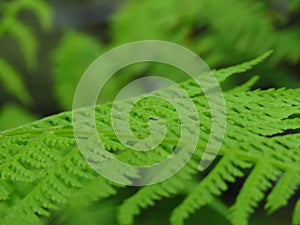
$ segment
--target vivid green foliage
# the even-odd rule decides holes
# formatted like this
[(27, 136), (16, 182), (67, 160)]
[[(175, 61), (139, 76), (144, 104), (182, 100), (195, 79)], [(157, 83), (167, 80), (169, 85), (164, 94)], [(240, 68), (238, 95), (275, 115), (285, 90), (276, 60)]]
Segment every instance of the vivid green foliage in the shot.
[[(170, 220), (172, 225), (180, 225), (199, 209), (208, 206), (220, 213), (234, 225), (249, 224), (249, 218), (262, 200), (266, 198), (266, 210), (273, 212), (287, 205), (290, 198), (297, 192), (300, 182), (299, 127), (300, 89), (275, 89), (251, 91), (245, 90), (236, 91), (230, 90), (224, 94), (227, 108), (227, 122), (226, 135), (216, 163), (209, 170), (207, 174), (201, 174), (197, 168), (209, 135), (210, 117), (208, 104), (201, 90), (193, 81), (189, 80), (180, 84), (187, 92), (195, 104), (201, 120), (201, 135), (194, 155), (184, 168), (173, 177), (163, 182), (140, 188), (120, 205), (118, 212), (118, 224), (133, 224), (135, 216), (140, 214), (142, 210), (154, 205), (166, 198), (177, 196), (185, 196), (183, 201), (174, 207)], [(1, 176), (0, 191), (0, 207), (1, 225), (38, 224), (42, 217), (47, 217), (64, 206), (81, 205), (89, 204), (119, 193), (122, 186), (106, 180), (94, 172), (82, 157), (73, 137), (71, 112), (64, 112), (21, 127), (0, 133), (0, 172)], [(135, 105), (130, 117), (132, 127), (136, 135), (145, 136), (145, 129), (150, 118), (162, 118), (166, 121), (168, 132), (163, 142), (151, 152), (136, 152), (120, 144), (113, 132), (110, 115), (111, 103), (100, 105), (95, 108), (97, 128), (106, 149), (118, 159), (134, 165), (149, 164), (162, 160), (170, 154), (176, 146), (176, 140), (180, 135), (179, 117), (169, 104), (152, 97), (145, 97)], [(230, 68), (215, 71), (215, 75), (220, 82), (234, 74), (244, 72), (267, 57), (271, 53), (267, 53), (256, 59)], [(229, 183), (234, 183), (240, 178), (244, 177), (245, 181), (233, 205), (229, 205), (219, 197), (228, 190)], [(293, 214), (293, 224), (299, 224), (299, 199)], [(160, 97), (172, 87), (154, 92)], [(132, 176), (129, 171), (120, 171), (125, 177)], [(82, 137), (86, 137), (88, 131), (82, 130)], [(86, 109), (80, 109), (84, 119)], [(124, 102), (131, 103), (132, 99)]]
[[(0, 130), (11, 129), (0, 132), (0, 225), (35, 224), (60, 225), (94, 225), (98, 224), (113, 225), (141, 224), (145, 225), (216, 224), (247, 224), (264, 225), (268, 223), (273, 225), (300, 224), (300, 201), (299, 197), (300, 175), (299, 133), (300, 127), (299, 111), (300, 107), (299, 73), (300, 57), (300, 0), (225, 0), (186, 0), (127, 0), (117, 7), (110, 17), (101, 22), (92, 21), (88, 24), (75, 24), (82, 19), (78, 14), (68, 19), (75, 21), (72, 27), (64, 25), (63, 17), (72, 15), (74, 1), (17, 0), (0, 1)], [(161, 183), (139, 188), (127, 187), (108, 181), (94, 172), (82, 157), (73, 137), (71, 111), (54, 115), (17, 128), (18, 125), (34, 121), (39, 116), (71, 109), (74, 91), (80, 77), (93, 60), (107, 50), (124, 43), (144, 39), (157, 39), (175, 42), (195, 51), (211, 68), (223, 68), (255, 57), (273, 48), (272, 57), (252, 70), (253, 66), (259, 63), (269, 56), (269, 52), (253, 60), (239, 65), (213, 71), (226, 92), (227, 119), (226, 136), (216, 161), (204, 173), (198, 170), (200, 160), (208, 138), (211, 124), (208, 104), (200, 89), (191, 80), (180, 83), (196, 104), (199, 113), (201, 135), (196, 153), (186, 166), (173, 177)], [(179, 117), (171, 105), (152, 97), (148, 97), (136, 104), (131, 113), (130, 122), (132, 130), (137, 137), (144, 138), (149, 134), (148, 120), (159, 117), (165, 119), (168, 132), (162, 144), (153, 151), (140, 153), (127, 148), (118, 141), (111, 126), (110, 113), (111, 103), (96, 106), (97, 127), (104, 145), (114, 157), (134, 165), (143, 165), (161, 161), (173, 151), (180, 133)], [(118, 72), (110, 81), (101, 97), (106, 101), (114, 98), (119, 89), (129, 82), (146, 74), (163, 76), (179, 82), (185, 79), (180, 71), (158, 64), (139, 64)], [(124, 171), (124, 180), (133, 174), (128, 171)], [(166, 90), (157, 90), (156, 95), (164, 95)], [(104, 1), (109, 7), (116, 1)], [(97, 19), (97, 15), (90, 13), (89, 17)], [(133, 99), (122, 101), (125, 106)], [(87, 4), (94, 1), (78, 0)], [(49, 104), (48, 112), (42, 109)], [(271, 216), (265, 216), (262, 208)], [(39, 99), (41, 95), (49, 97)]]

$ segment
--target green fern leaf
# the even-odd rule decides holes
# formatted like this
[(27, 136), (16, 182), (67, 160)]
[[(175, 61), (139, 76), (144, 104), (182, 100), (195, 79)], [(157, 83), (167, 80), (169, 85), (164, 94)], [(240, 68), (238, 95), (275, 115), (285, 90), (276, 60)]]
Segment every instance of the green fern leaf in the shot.
[(227, 186), (226, 181), (233, 182), (235, 181), (236, 177), (240, 177), (244, 175), (240, 168), (246, 168), (250, 166), (247, 162), (243, 162), (239, 160), (233, 155), (227, 155), (221, 159), (221, 161), (217, 165), (202, 182), (199, 183), (183, 202), (175, 209), (171, 218), (172, 225), (182, 225), (184, 220), (197, 209), (208, 204), (212, 204), (215, 200), (214, 196), (219, 196), (222, 192), (227, 190)]
[(248, 224), (248, 217), (253, 213), (253, 209), (257, 207), (258, 203), (264, 198), (264, 192), (273, 185), (271, 181), (275, 181), (279, 175), (279, 171), (275, 168), (271, 167), (267, 161), (263, 160), (255, 164), (255, 167), (247, 179), (242, 188), (236, 200), (236, 202), (231, 209), (231, 213), (230, 217), (232, 224), (237, 225), (244, 225)]
[(286, 206), (288, 203), (289, 198), (297, 191), (298, 187), (300, 184), (300, 176), (297, 169), (293, 168), (289, 168), (285, 173), (283, 177), (279, 180), (275, 187), (268, 197), (266, 207), (269, 211), (271, 213), (282, 207)]
[[(224, 93), (227, 109), (227, 120), (226, 135), (219, 153), (218, 162), (211, 168), (207, 176), (199, 177), (198, 171), (199, 161), (202, 157), (210, 132), (210, 113), (208, 103), (203, 94), (193, 81), (187, 81), (180, 84), (194, 102), (201, 121), (200, 127), (201, 133), (195, 153), (182, 170), (166, 181), (140, 188), (137, 193), (125, 200), (120, 207), (118, 216), (120, 224), (132, 224), (135, 216), (140, 214), (141, 210), (153, 205), (165, 198), (171, 198), (180, 194), (187, 197), (175, 208), (170, 221), (175, 225), (180, 225), (200, 208), (210, 206), (225, 215), (228, 207), (222, 203), (219, 198), (228, 188), (228, 183), (235, 183), (237, 178), (244, 177), (246, 180), (233, 206), (231, 206), (228, 218), (233, 224), (247, 224), (250, 216), (265, 197), (266, 191), (273, 188), (268, 198), (267, 208), (273, 211), (285, 205), (296, 192), (299, 181), (291, 180), (292, 174), (299, 174), (299, 164), (300, 160), (299, 145), (300, 135), (297, 131), (300, 127), (299, 111), (300, 107), (300, 89), (276, 89), (237, 92), (231, 91)], [(75, 200), (84, 205), (115, 194), (120, 186), (99, 176), (82, 157), (74, 139), (71, 112), (60, 113), (21, 127), (0, 132), (0, 186), (1, 194), (0, 209), (1, 225), (38, 224), (41, 218), (46, 216), (68, 204), (73, 205)], [(161, 144), (151, 151), (144, 152), (136, 151), (120, 143), (113, 130), (111, 120), (111, 103), (77, 110), (81, 117), (80, 122), (85, 123), (80, 135), (93, 150), (98, 148), (97, 136), (91, 136), (86, 118), (94, 109), (97, 128), (106, 151), (105, 155), (133, 165), (149, 165), (163, 160), (175, 150), (180, 134), (180, 119), (172, 105), (156, 97), (175, 90), (169, 88), (153, 92), (152, 96), (145, 95), (143, 100), (136, 103), (129, 116), (132, 130), (137, 137), (144, 138), (149, 135), (148, 121), (152, 118), (161, 118), (165, 120), (168, 130)], [(236, 67), (219, 72), (221, 78), (249, 68), (262, 60), (254, 60)], [(114, 172), (122, 175), (122, 179), (128, 182), (141, 177), (135, 170), (121, 171), (116, 170)], [(135, 98), (118, 102), (119, 109), (133, 104)], [(294, 215), (294, 224), (299, 222), (299, 203), (296, 204)], [(86, 159), (97, 161), (98, 157), (95, 151), (91, 151)], [(174, 169), (170, 166), (156, 175), (161, 176), (167, 171)], [(144, 179), (152, 178), (154, 174), (143, 174)], [(174, 101), (183, 98), (175, 92)], [(28, 187), (19, 189), (18, 185)], [(119, 133), (126, 137), (127, 133)], [(249, 167), (254, 168), (247, 173)], [(120, 124), (125, 122), (119, 119)], [(185, 113), (189, 114), (188, 108)]]
[(267, 58), (274, 52), (271, 50), (252, 60), (238, 65), (223, 69), (217, 71), (216, 76), (219, 82), (221, 82), (228, 78), (230, 76), (234, 74), (242, 73), (247, 71), (251, 69), (254, 66), (262, 62)]

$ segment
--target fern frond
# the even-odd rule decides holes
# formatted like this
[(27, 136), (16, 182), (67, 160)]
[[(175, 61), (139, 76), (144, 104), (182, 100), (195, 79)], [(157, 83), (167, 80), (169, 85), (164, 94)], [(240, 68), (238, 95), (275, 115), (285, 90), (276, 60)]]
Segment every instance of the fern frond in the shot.
[(256, 208), (258, 204), (264, 197), (264, 192), (272, 186), (272, 181), (276, 181), (278, 177), (279, 173), (278, 169), (275, 168), (269, 165), (268, 160), (264, 159), (256, 163), (255, 167), (251, 173), (248, 177), (241, 190), (237, 198), (235, 203), (231, 209), (230, 219), (233, 225), (244, 225), (248, 224), (248, 218), (253, 212), (254, 208)]
[[(85, 161), (81, 157), (77, 148), (71, 148), (70, 152), (59, 160), (42, 175), (42, 178), (26, 196), (15, 204), (15, 205), (8, 209), (4, 218), (2, 218), (1, 224), (24, 224), (24, 222), (28, 224), (38, 223), (39, 219), (39, 216), (49, 216), (51, 210), (57, 210), (60, 205), (67, 203), (72, 193), (75, 194), (75, 192), (81, 186), (85, 179), (94, 179), (95, 177), (92, 172), (88, 173), (89, 168)], [(97, 187), (101, 188), (102, 196), (104, 197), (114, 194), (110, 186), (103, 185)], [(103, 180), (99, 182), (99, 178), (97, 184), (100, 185)], [(101, 197), (98, 193), (97, 200)], [(18, 217), (14, 217), (17, 213)]]
[(118, 215), (119, 223), (123, 225), (133, 224), (134, 220), (134, 216), (140, 214), (141, 209), (144, 209), (155, 204), (155, 201), (159, 201), (163, 198), (168, 198), (191, 189), (192, 183), (190, 182), (187, 183), (186, 180), (190, 180), (192, 175), (196, 173), (196, 170), (188, 166), (182, 169), (177, 175), (164, 182), (157, 185), (153, 185), (147, 186), (139, 191), (135, 194), (129, 198), (125, 200), (125, 202), (120, 206)]
[[(67, 31), (64, 35), (57, 48), (52, 52), (53, 64), (53, 69), (54, 89), (56, 97), (58, 101), (63, 108), (67, 110), (71, 109), (72, 105), (72, 101), (76, 88), (76, 86), (85, 70), (92, 62), (97, 57), (99, 56), (102, 50), (102, 47), (96, 39), (86, 34), (76, 31)], [(69, 82), (71, 78), (75, 82)], [(71, 54), (74, 57), (70, 57)]]
[(269, 210), (270, 214), (271, 213), (282, 207), (286, 206), (288, 203), (288, 201), (293, 194), (298, 190), (298, 186), (300, 185), (300, 177), (299, 172), (297, 169), (290, 167), (280, 179), (272, 191), (269, 195), (267, 199), (267, 203), (265, 207)]
[(24, 9), (32, 11), (37, 17), (42, 27), (45, 31), (49, 31), (51, 29), (52, 23), (53, 14), (51, 9), (49, 5), (44, 1), (38, 0), (29, 0), (25, 1), (22, 1), (21, 6), (22, 9), (24, 10)]
[(20, 77), (20, 74), (11, 66), (4, 59), (0, 58), (0, 79), (2, 82), (2, 86), (4, 86), (9, 93), (13, 95), (23, 103), (25, 104), (29, 104), (32, 100), (25, 86), (23, 81)]
[(3, 13), (3, 19), (0, 24), (0, 38), (4, 33), (8, 33), (15, 37), (20, 44), (24, 54), (27, 65), (30, 68), (34, 68), (36, 63), (37, 49), (37, 42), (35, 37), (32, 32), (27, 25), (20, 21), (17, 17), (21, 10), (28, 9), (34, 9), (34, 12), (38, 13), (40, 19), (45, 28), (49, 28), (49, 24), (51, 24), (51, 18), (50, 13), (51, 15), (50, 9), (45, 2), (38, 0), (33, 0), (27, 1), (21, 0), (23, 1), (15, 1), (7, 3)]
[(0, 201), (5, 200), (9, 198), (9, 192), (5, 186), (4, 181), (0, 180)]
[(225, 80), (230, 76), (234, 74), (242, 73), (247, 71), (254, 67), (256, 65), (262, 62), (272, 54), (273, 52), (274, 51), (270, 50), (258, 57), (250, 61), (242, 63), (238, 65), (223, 69), (221, 69), (216, 72), (216, 76), (219, 82), (221, 82)]
[[(208, 102), (203, 94), (193, 81), (186, 81), (181, 84), (193, 101), (201, 120), (199, 141), (194, 155), (182, 170), (166, 181), (141, 188), (137, 193), (125, 200), (119, 211), (119, 224), (132, 224), (135, 216), (141, 213), (141, 210), (153, 205), (157, 202), (178, 195), (187, 197), (175, 209), (171, 218), (172, 225), (180, 225), (197, 210), (205, 206), (216, 207), (224, 215), (226, 208), (218, 198), (228, 187), (228, 183), (235, 183), (236, 179), (242, 177), (246, 180), (227, 218), (234, 224), (248, 224), (248, 219), (265, 195), (267, 190), (274, 188), (269, 196), (266, 208), (273, 211), (285, 205), (296, 192), (300, 182), (290, 178), (300, 172), (299, 134), (300, 122), (299, 116), (300, 102), (300, 89), (274, 89), (238, 92), (232, 91), (224, 93), (227, 109), (227, 122), (226, 135), (216, 163), (207, 176), (199, 177), (197, 170), (210, 133), (210, 114)], [(73, 204), (72, 199), (85, 204), (116, 194), (119, 186), (97, 175), (83, 158), (75, 142), (72, 124), (72, 112), (64, 112), (15, 129), (0, 132), (0, 188), (3, 192), (0, 203), (1, 224), (38, 224), (40, 217), (47, 216), (64, 205)], [(91, 136), (87, 116), (95, 111), (97, 130), (105, 148), (104, 157), (114, 157), (119, 160), (134, 165), (149, 165), (167, 158), (174, 150), (180, 136), (180, 119), (173, 106), (154, 96), (163, 96), (169, 92), (174, 92), (174, 101), (180, 100), (182, 96), (171, 87), (154, 92), (151, 96), (145, 95), (143, 99), (136, 103), (129, 116), (132, 131), (139, 139), (149, 136), (149, 119), (154, 118), (164, 118), (168, 130), (161, 144), (151, 151), (143, 152), (135, 151), (128, 145), (124, 146), (118, 139), (113, 129), (111, 119), (111, 103), (78, 110), (79, 120), (83, 125), (79, 135), (92, 150), (85, 159), (99, 161), (96, 150), (100, 146), (96, 135)], [(249, 68), (261, 60), (254, 60), (235, 68), (231, 68), (220, 73), (221, 78)], [(113, 168), (127, 182), (142, 177), (135, 170), (123, 171)], [(117, 102), (121, 113), (129, 105), (133, 105), (134, 99)], [(16, 182), (29, 185), (24, 193), (13, 187)], [(294, 224), (299, 220), (299, 203), (295, 206)], [(163, 176), (166, 171), (174, 169), (170, 166), (155, 176)], [(143, 174), (144, 179), (152, 179), (154, 174)], [(124, 123), (120, 117), (116, 116), (120, 124)], [(221, 204), (214, 205), (214, 199)], [(119, 135), (128, 135), (122, 131)], [(185, 114), (190, 115), (187, 108)], [(249, 167), (254, 168), (248, 173)], [(186, 140), (187, 146), (190, 140)], [(19, 217), (15, 218), (16, 213)]]
[(22, 22), (18, 21), (9, 20), (7, 23), (7, 27), (9, 27), (10, 28), (6, 31), (15, 38), (19, 42), (25, 58), (28, 68), (34, 68), (36, 65), (36, 59), (38, 46), (37, 45), (37, 41), (31, 30)]
[[(273, 1), (233, 0), (228, 0), (225, 5), (223, 1), (199, 0), (192, 0), (183, 2), (176, 0), (167, 0), (163, 2), (156, 0), (149, 0), (141, 1), (130, 0), (122, 7), (117, 10), (117, 14), (112, 17), (112, 36), (116, 43), (124, 43), (135, 40), (148, 39), (168, 40), (191, 48), (203, 57), (209, 66), (215, 68), (219, 66), (229, 65), (236, 62), (236, 59), (246, 60), (248, 57), (252, 57), (270, 49), (274, 49), (275, 53), (264, 70), (268, 73), (264, 74), (266, 83), (271, 86), (281, 87), (283, 84), (290, 87), (296, 87), (294, 80), (291, 76), (287, 76), (290, 72), (285, 65), (286, 63), (296, 65), (300, 59), (300, 51), (298, 43), (299, 37), (299, 21), (292, 19), (293, 15), (298, 15), (300, 10), (297, 1), (287, 1), (282, 4), (282, 7), (273, 7), (277, 4)], [(285, 20), (279, 27), (273, 13), (278, 14)], [(164, 74), (162, 69), (154, 74)], [(281, 10), (287, 10), (282, 14)], [(294, 21), (291, 24), (287, 21)], [(154, 13), (157, 17), (152, 17)], [(148, 24), (147, 28), (143, 24)], [(180, 8), (176, 8), (179, 4)]]
[[(218, 70), (213, 70), (213, 74), (216, 76), (217, 80), (221, 83), (227, 79), (229, 77), (233, 75), (245, 72), (252, 69), (255, 66), (259, 64), (265, 60), (266, 58), (270, 57), (273, 52), (272, 50), (271, 50), (254, 59), (237, 65), (222, 69)], [(203, 92), (202, 91), (199, 87), (194, 81), (190, 80), (180, 83), (180, 86), (184, 88), (187, 91), (190, 96), (198, 95)], [(253, 76), (251, 79), (244, 84), (236, 87), (228, 92), (231, 93), (238, 92), (236, 93), (243, 92), (249, 90), (258, 79), (258, 76)]]
[(104, 178), (100, 176), (95, 176), (90, 182), (86, 184), (73, 194), (71, 195), (70, 199), (70, 205), (79, 206), (85, 205), (89, 205), (91, 202), (95, 202), (113, 195), (117, 194), (117, 192), (116, 188), (120, 188), (124, 186), (121, 185), (108, 183)]
[[(18, 14), (23, 10), (28, 9), (32, 9), (38, 16), (40, 20), (42, 25), (45, 29), (49, 29), (52, 22), (51, 19), (51, 12), (50, 8), (44, 1), (40, 0), (22, 0), (20, 1), (11, 1), (3, 3), (1, 7), (2, 15), (0, 23), (0, 38), (5, 34), (11, 35), (11, 37), (15, 38), (17, 42), (20, 46), (24, 55), (25, 61), (28, 68), (33, 69), (35, 68), (36, 64), (38, 46), (36, 38), (31, 29), (23, 22), (18, 18)], [(9, 93), (14, 95), (18, 99), (25, 104), (30, 104), (31, 98), (23, 82), (20, 74), (14, 69), (12, 65), (0, 58), (0, 64), (1, 68), (0, 75), (0, 80), (4, 83), (7, 88)]]
[(172, 225), (180, 225), (184, 224), (183, 221), (187, 218), (197, 209), (208, 204), (212, 204), (215, 199), (215, 196), (219, 196), (222, 192), (227, 190), (227, 186), (226, 181), (230, 182), (234, 182), (237, 177), (243, 176), (243, 171), (242, 173), (241, 168), (247, 168), (251, 165), (247, 162), (243, 162), (237, 158), (233, 155), (227, 155), (221, 159), (221, 160), (216, 166), (203, 181), (199, 183), (183, 202), (173, 212), (171, 219)]
[(230, 93), (234, 93), (235, 92), (237, 93), (251, 90), (251, 89), (255, 83), (259, 80), (259, 76), (253, 76), (253, 77), (243, 84), (234, 88), (231, 91), (230, 89)]

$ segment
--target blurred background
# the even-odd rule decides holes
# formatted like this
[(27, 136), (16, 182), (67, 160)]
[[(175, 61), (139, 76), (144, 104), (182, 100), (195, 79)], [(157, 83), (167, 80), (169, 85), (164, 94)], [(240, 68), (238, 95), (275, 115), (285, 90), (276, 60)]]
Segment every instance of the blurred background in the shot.
[[(71, 109), (75, 89), (80, 78), (89, 65), (100, 55), (112, 48), (128, 42), (147, 39), (155, 39), (175, 42), (196, 52), (213, 70), (237, 64), (256, 57), (271, 49), (275, 50), (272, 57), (249, 73), (231, 78), (221, 87), (225, 90), (249, 80), (254, 75), (260, 75), (259, 79), (253, 88), (267, 89), (274, 87), (296, 88), (300, 86), (300, 0), (294, 0), (175, 0), (53, 0), (0, 0), (0, 130), (12, 128), (48, 115)], [(121, 88), (129, 82), (141, 76), (157, 74), (178, 82), (188, 78), (181, 72), (168, 66), (144, 63), (121, 70), (109, 82), (101, 95), (102, 102), (111, 101)], [(49, 224), (98, 224), (99, 220), (106, 220), (106, 224), (117, 224), (114, 215), (116, 207), (123, 199), (119, 198), (111, 199), (104, 204), (92, 206), (84, 210), (69, 209), (52, 217)], [(137, 224), (168, 224), (168, 205), (178, 203), (181, 198), (169, 200), (157, 206), (156, 210), (149, 211), (138, 218)], [(198, 224), (199, 217), (207, 221), (215, 221), (207, 224), (227, 224), (210, 210), (206, 209), (190, 219), (189, 224)], [(291, 221), (287, 209), (272, 219), (255, 217), (255, 224), (288, 224), (284, 221)], [(124, 198), (135, 189), (124, 192)], [(144, 89), (150, 88), (144, 83)]]

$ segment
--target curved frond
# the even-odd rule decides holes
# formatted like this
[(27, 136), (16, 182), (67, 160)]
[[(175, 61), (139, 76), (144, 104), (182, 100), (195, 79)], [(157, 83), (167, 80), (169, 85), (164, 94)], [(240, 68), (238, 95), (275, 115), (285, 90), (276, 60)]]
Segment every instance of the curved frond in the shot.
[[(208, 102), (203, 94), (193, 81), (187, 81), (179, 84), (190, 96), (201, 119), (199, 139), (195, 153), (181, 171), (165, 181), (141, 188), (120, 206), (118, 217), (120, 225), (133, 224), (134, 218), (147, 208), (166, 198), (171, 198), (178, 195), (186, 197), (174, 210), (171, 217), (172, 224), (180, 225), (198, 210), (206, 206), (211, 207), (225, 216), (234, 224), (248, 224), (249, 218), (263, 199), (267, 198), (266, 208), (272, 212), (286, 205), (289, 199), (299, 191), (300, 157), (299, 147), (300, 133), (300, 120), (299, 116), (300, 104), (300, 89), (275, 89), (237, 92), (233, 90), (225, 93), (227, 116), (226, 134), (216, 162), (205, 175), (198, 173), (199, 163), (209, 137), (211, 119)], [(80, 153), (74, 138), (72, 119), (72, 112), (60, 113), (18, 128), (0, 132), (0, 212), (1, 224), (38, 224), (41, 218), (46, 216), (66, 205), (73, 205), (75, 201), (84, 205), (118, 193), (117, 191), (121, 186), (105, 179), (92, 170)], [(168, 92), (174, 92), (173, 87), (156, 91), (150, 96), (146, 95), (135, 104), (129, 115), (130, 125), (135, 136), (144, 139), (149, 135), (149, 119), (163, 118), (168, 129), (162, 143), (151, 151), (144, 152), (132, 150), (130, 143), (126, 146), (119, 141), (113, 129), (111, 119), (111, 103), (99, 105), (94, 108), (79, 109), (80, 121), (83, 125), (79, 135), (92, 150), (85, 159), (100, 162), (96, 151), (99, 147), (96, 135), (91, 135), (87, 116), (95, 111), (97, 130), (106, 150), (103, 154), (104, 158), (114, 157), (123, 162), (133, 165), (150, 165), (166, 158), (174, 151), (181, 133), (180, 119), (174, 107), (156, 96), (163, 96)], [(163, 176), (166, 172), (174, 170), (173, 165), (168, 165), (158, 174), (139, 174), (136, 170), (120, 171), (116, 168), (108, 168), (125, 180), (134, 183), (135, 178), (151, 179), (155, 176)], [(229, 182), (234, 184), (238, 178), (246, 179), (233, 205), (227, 214), (227, 207), (220, 198), (228, 189)], [(229, 68), (225, 77), (248, 68), (261, 60), (255, 60), (234, 68)], [(126, 112), (125, 107), (133, 105), (134, 99), (117, 102), (120, 112)], [(299, 201), (294, 209), (294, 224), (299, 223)], [(174, 93), (174, 101), (183, 98), (179, 93)], [(119, 124), (124, 124), (123, 120), (116, 115)], [(189, 109), (185, 109), (186, 115), (190, 115)], [(121, 130), (120, 135), (128, 135)], [(180, 156), (178, 162), (183, 160)], [(270, 194), (266, 196), (268, 189)]]

